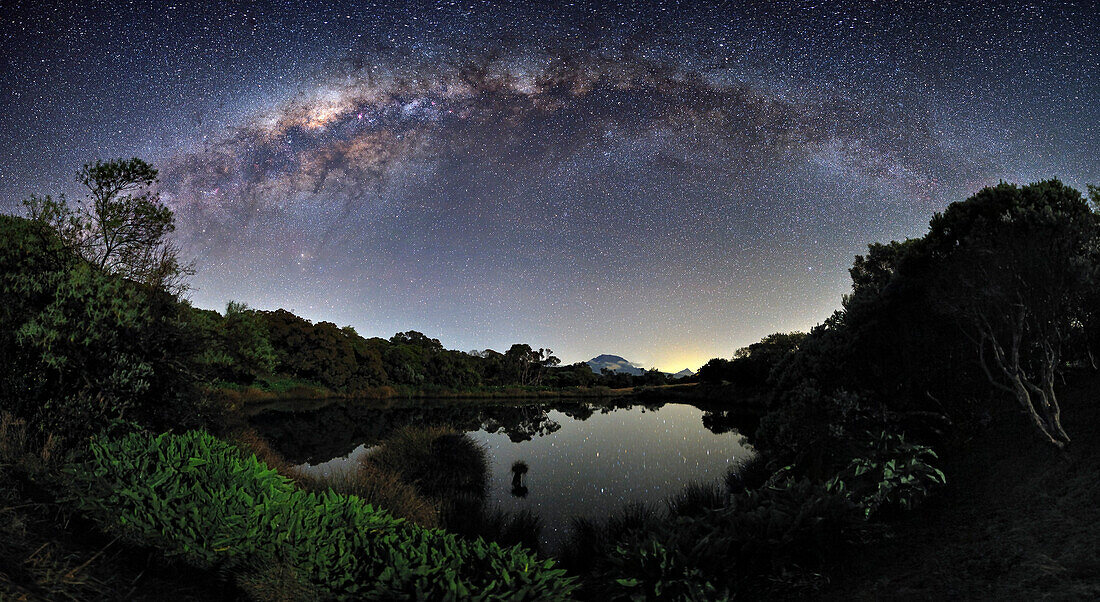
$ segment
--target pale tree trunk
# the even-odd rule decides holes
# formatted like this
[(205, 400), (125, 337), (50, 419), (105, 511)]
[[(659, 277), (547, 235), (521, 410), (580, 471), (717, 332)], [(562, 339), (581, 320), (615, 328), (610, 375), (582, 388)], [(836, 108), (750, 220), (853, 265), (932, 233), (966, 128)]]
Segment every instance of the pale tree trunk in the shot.
[[(989, 322), (982, 317), (978, 341), (980, 363), (990, 383), (997, 388), (1011, 394), (1017, 401), (1042, 439), (1061, 451), (1070, 443), (1070, 438), (1061, 425), (1060, 409), (1054, 389), (1054, 383), (1059, 357), (1055, 344), (1047, 340), (1042, 341), (1038, 385), (1027, 376), (1021, 362), (1020, 349), (1024, 331), (1025, 307), (1019, 306), (1011, 328), (1011, 335), (1006, 347), (997, 338)], [(987, 357), (986, 347), (991, 351), (992, 358)]]

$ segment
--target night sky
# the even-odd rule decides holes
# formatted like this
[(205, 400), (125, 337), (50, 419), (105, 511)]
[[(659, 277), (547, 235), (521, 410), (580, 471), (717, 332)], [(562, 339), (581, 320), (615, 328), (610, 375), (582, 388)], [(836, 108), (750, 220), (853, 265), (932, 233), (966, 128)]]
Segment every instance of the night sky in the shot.
[(222, 309), (231, 298), (265, 310), (284, 307), (308, 318), (352, 325), (366, 337), (414, 329), (440, 339), (447, 348), (504, 350), (515, 341), (553, 349), (567, 363), (609, 352), (671, 372), (726, 355), (770, 332), (809, 328), (829, 316), (848, 287), (847, 267), (867, 243), (923, 234), (932, 213), (1002, 179), (1022, 183), (1055, 176), (1083, 191), (1085, 183), (1100, 183), (1100, 5), (1097, 1), (924, 3), (914, 1), (666, 3), (619, 9), (583, 2), (552, 8), (489, 2), (389, 3), (105, 3), (3, 2), (0, 6), (0, 210), (11, 211), (29, 193), (77, 192), (73, 174), (85, 160), (141, 155), (161, 170), (162, 196), (177, 213), (179, 239), (198, 268), (190, 297), (197, 306)]

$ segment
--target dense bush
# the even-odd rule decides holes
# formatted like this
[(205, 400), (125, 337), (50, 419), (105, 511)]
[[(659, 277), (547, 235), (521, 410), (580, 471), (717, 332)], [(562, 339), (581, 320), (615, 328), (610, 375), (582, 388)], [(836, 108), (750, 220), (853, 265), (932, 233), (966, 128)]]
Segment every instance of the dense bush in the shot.
[(182, 319), (178, 300), (165, 291), (135, 283), (93, 267), (64, 247), (46, 225), (0, 214), (0, 356), (0, 410), (6, 410), (36, 426), (37, 430), (70, 440), (82, 439), (121, 417), (161, 429), (200, 425), (210, 410), (195, 393), (191, 360), (196, 341)]
[(799, 471), (824, 480), (847, 464), (860, 450), (858, 445), (863, 432), (872, 425), (884, 423), (881, 408), (873, 406), (862, 396), (841, 390), (826, 394), (811, 383), (806, 383), (785, 395), (779, 408), (775, 408), (761, 419), (753, 441), (755, 447), (765, 450), (767, 456), (778, 462), (798, 465)]
[(799, 576), (811, 575), (848, 546), (863, 539), (867, 526), (859, 506), (811, 481), (780, 478), (769, 485), (729, 497), (723, 504), (721, 492), (699, 487), (670, 501), (668, 514), (663, 516), (645, 508), (632, 507), (602, 524), (578, 521), (565, 557), (576, 556), (586, 571), (584, 594), (591, 599), (678, 600), (714, 600), (738, 594), (761, 594), (779, 582), (797, 580)]
[[(520, 548), (505, 549), (490, 543), (465, 541), (443, 531), (420, 528), (367, 505), (354, 495), (305, 493), (252, 456), (243, 457), (236, 448), (205, 433), (192, 431), (182, 435), (164, 434), (156, 437), (135, 433), (113, 440), (94, 438), (87, 463), (70, 467), (73, 495), (67, 500), (107, 529), (200, 567), (214, 567), (232, 573), (250, 572), (250, 567), (289, 567), (290, 583), (327, 598), (537, 600), (567, 599), (573, 589), (572, 580), (550, 560), (540, 560)], [(241, 583), (255, 582), (254, 569)]]
[(215, 311), (192, 308), (186, 313), (191, 326), (201, 335), (201, 346), (197, 361), (203, 370), (203, 379), (225, 383), (251, 385), (258, 376), (270, 375), (275, 365), (275, 352), (268, 338), (267, 330), (256, 311), (248, 308), (246, 304), (232, 301), (227, 304), (224, 316)]
[(733, 359), (714, 358), (698, 370), (698, 378), (702, 383), (717, 383), (728, 382), (743, 390), (764, 388), (772, 371), (787, 356), (796, 351), (807, 335), (801, 332), (774, 333), (746, 347), (737, 350)]
[[(1093, 361), (1090, 333), (1100, 332), (1095, 309), (1100, 217), (1078, 192), (1054, 179), (1019, 187), (1005, 183), (989, 187), (933, 216), (927, 233), (919, 238), (869, 246), (866, 256), (857, 256), (851, 269), (852, 293), (843, 298), (843, 308), (817, 327), (773, 370), (769, 414), (761, 423), (757, 446), (768, 452), (796, 460), (810, 470), (825, 463), (819, 453), (829, 443), (845, 439), (855, 441), (864, 428), (857, 413), (842, 417), (844, 392), (858, 392), (862, 405), (889, 419), (888, 432), (911, 432), (931, 441), (951, 425), (972, 423), (984, 404), (1007, 402), (1021, 409), (1041, 440), (1063, 449), (1071, 439), (1062, 426), (1056, 388), (1067, 362)], [(829, 450), (831, 457), (844, 463), (854, 456)], [(831, 437), (828, 428), (846, 431), (843, 437)], [(815, 455), (812, 466), (806, 467), (805, 457)], [(1100, 192), (1090, 188), (1094, 206)]]

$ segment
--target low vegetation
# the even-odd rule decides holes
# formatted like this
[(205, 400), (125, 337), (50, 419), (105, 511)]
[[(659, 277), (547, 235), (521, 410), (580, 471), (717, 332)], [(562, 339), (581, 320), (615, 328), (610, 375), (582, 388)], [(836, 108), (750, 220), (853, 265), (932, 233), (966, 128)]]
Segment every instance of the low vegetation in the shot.
[[(71, 504), (110, 533), (114, 533), (136, 545), (149, 546), (196, 567), (234, 572), (245, 591), (268, 588), (330, 598), (433, 599), (456, 596), (468, 599), (550, 600), (567, 598), (573, 588), (571, 580), (549, 560), (539, 560), (519, 547), (506, 549), (490, 542), (461, 540), (448, 533), (412, 525), (347, 494), (305, 492), (252, 456), (243, 456), (235, 447), (203, 432), (192, 431), (180, 435), (132, 433), (118, 438), (97, 438), (91, 443), (89, 459), (66, 469), (72, 480)], [(291, 582), (268, 583), (270, 566), (284, 567), (273, 575)]]
[[(459, 432), (436, 425), (390, 431), (360, 465), (321, 478), (293, 467), (244, 424), (239, 410), (247, 403), (288, 396), (407, 397), (426, 395), (611, 395), (614, 387), (662, 385), (663, 375), (593, 374), (583, 363), (563, 367), (551, 351), (517, 343), (506, 351), (457, 352), (414, 330), (385, 339), (362, 337), (351, 328), (231, 303), (224, 313), (196, 309), (180, 298), (189, 269), (167, 237), (173, 217), (155, 193), (156, 170), (137, 159), (86, 165), (79, 175), (89, 197), (71, 206), (64, 199), (31, 198), (28, 219), (0, 215), (0, 503), (0, 586), (18, 598), (96, 598), (128, 591), (128, 598), (261, 599), (712, 599), (835, 594), (838, 581), (870, 599), (884, 592), (857, 577), (869, 566), (918, 593), (1026, 598), (1057, 592), (1084, 599), (1097, 594), (1095, 518), (1095, 437), (1081, 398), (1063, 414), (1064, 377), (1096, 369), (1094, 349), (1100, 341), (1100, 189), (1090, 188), (1091, 202), (1059, 181), (990, 187), (936, 215), (922, 238), (872, 245), (851, 267), (852, 290), (838, 311), (808, 333), (776, 333), (700, 370), (698, 391), (727, 400), (707, 409), (711, 426), (720, 429), (746, 396), (764, 413), (752, 438), (759, 455), (727, 476), (724, 487), (693, 485), (659, 509), (632, 505), (603, 521), (578, 521), (559, 565), (536, 554), (540, 521), (531, 513), (507, 514), (485, 506), (485, 453)], [(927, 574), (940, 547), (958, 564), (1006, 583), (980, 589), (948, 573), (943, 585), (906, 578), (875, 550), (898, 550), (900, 533), (913, 538)], [(1015, 438), (996, 453), (1022, 460), (1007, 469), (983, 442), (989, 423)], [(556, 425), (536, 412), (508, 435), (517, 441), (553, 431)], [(949, 543), (931, 523), (945, 516), (981, 544)], [(1001, 505), (993, 477), (1009, 483), (1016, 496)], [(1054, 536), (1072, 543), (1063, 550), (1049, 543)]]
[(572, 539), (562, 555), (565, 566), (583, 576), (581, 596), (587, 599), (652, 599), (707, 600), (732, 599), (739, 596), (771, 597), (813, 592), (828, 582), (823, 573), (859, 545), (878, 540), (884, 526), (879, 521), (884, 507), (913, 508), (943, 482), (943, 474), (923, 462), (929, 449), (904, 443), (903, 437), (876, 441), (878, 454), (871, 459), (854, 462), (853, 467), (824, 484), (792, 475), (792, 467), (785, 467), (767, 476), (764, 460), (758, 456), (730, 470), (725, 486), (694, 484), (668, 499), (664, 511), (632, 503), (604, 521), (575, 520)]

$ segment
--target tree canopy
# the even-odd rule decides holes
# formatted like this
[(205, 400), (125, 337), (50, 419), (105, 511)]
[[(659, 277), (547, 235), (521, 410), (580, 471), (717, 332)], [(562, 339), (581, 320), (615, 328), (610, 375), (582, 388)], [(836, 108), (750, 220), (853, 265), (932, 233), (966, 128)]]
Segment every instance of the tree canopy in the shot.
[[(1070, 442), (1056, 397), (1057, 374), (1070, 362), (1079, 362), (1100, 339), (1098, 326), (1100, 220), (1079, 192), (1054, 179), (1021, 186), (1004, 183), (984, 189), (964, 201), (953, 203), (931, 219), (928, 232), (920, 238), (869, 246), (867, 255), (857, 256), (851, 270), (852, 292), (843, 298), (843, 307), (818, 327), (775, 370), (770, 415), (762, 421), (757, 443), (795, 454), (826, 456), (842, 457), (841, 447), (861, 430), (892, 422), (899, 428), (934, 433), (946, 423), (969, 420), (968, 415), (986, 403), (1009, 400), (1021, 410), (1042, 440), (1060, 449)], [(830, 425), (827, 430), (807, 430), (806, 424)], [(1089, 189), (1095, 203), (1100, 192)]]
[(177, 294), (186, 289), (186, 277), (193, 272), (190, 264), (181, 263), (179, 249), (168, 236), (175, 228), (172, 210), (162, 203), (156, 188), (158, 170), (139, 158), (89, 162), (78, 171), (77, 180), (87, 190), (87, 196), (71, 207), (63, 194), (57, 198), (33, 196), (23, 201), (32, 220), (48, 224), (71, 250), (98, 269), (143, 284), (159, 287)]

